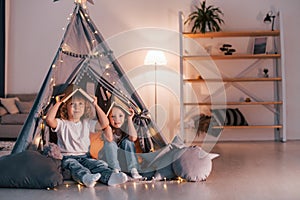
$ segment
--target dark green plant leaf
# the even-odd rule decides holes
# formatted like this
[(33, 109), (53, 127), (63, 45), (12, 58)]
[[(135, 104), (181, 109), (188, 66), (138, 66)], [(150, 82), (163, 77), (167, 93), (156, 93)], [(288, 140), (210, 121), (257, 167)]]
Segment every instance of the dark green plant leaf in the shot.
[(218, 7), (214, 7), (213, 5), (206, 6), (206, 2), (205, 0), (201, 2), (199, 2), (201, 6), (195, 6), (196, 11), (194, 11), (187, 16), (189, 17), (185, 20), (184, 24), (190, 23), (194, 23), (193, 24), (191, 32), (195, 33), (199, 30), (201, 33), (205, 33), (208, 28), (208, 31), (220, 31), (221, 29), (220, 25), (225, 23), (224, 22), (224, 21), (221, 17), (224, 15), (222, 11)]

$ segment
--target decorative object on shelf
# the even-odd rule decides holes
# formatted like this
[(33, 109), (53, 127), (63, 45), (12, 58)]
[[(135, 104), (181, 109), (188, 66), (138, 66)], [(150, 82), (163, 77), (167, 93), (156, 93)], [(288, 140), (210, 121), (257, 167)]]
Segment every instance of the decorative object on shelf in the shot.
[(194, 122), (194, 127), (197, 128), (196, 136), (200, 136), (200, 134), (205, 133), (207, 133), (209, 128), (211, 118), (212, 117), (204, 114), (205, 113), (201, 113), (197, 115), (196, 115), (192, 118)]
[(274, 31), (274, 25), (275, 17), (276, 17), (273, 13), (272, 11), (269, 11), (266, 15), (264, 19), (264, 23), (272, 23), (271, 30)]
[(265, 67), (263, 71), (264, 73), (264, 77), (267, 78), (269, 77), (268, 72), (269, 70), (266, 68)]
[(246, 99), (245, 97), (245, 102), (251, 102), (251, 100), (248, 96)]
[(192, 22), (194, 23), (191, 32), (196, 33), (198, 29), (201, 33), (212, 32), (216, 32), (221, 31), (220, 25), (223, 23), (224, 25), (224, 20), (222, 19), (220, 15), (224, 15), (220, 8), (216, 7), (212, 5), (206, 6), (206, 0), (200, 2), (200, 6), (195, 6), (196, 9), (197, 10), (189, 14), (187, 20), (183, 23), (186, 24)]
[(267, 37), (256, 37), (255, 39), (254, 37), (253, 50), (253, 54), (265, 54), (266, 52), (267, 41)]
[(220, 49), (223, 53), (224, 51), (224, 55), (232, 55), (232, 53), (236, 51), (235, 49), (231, 48), (229, 48), (233, 46), (229, 44), (223, 44), (222, 48), (221, 46)]
[(212, 109), (211, 111), (212, 115), (217, 122), (220, 126), (248, 126), (248, 123), (241, 111), (237, 108), (227, 108), (222, 109)]

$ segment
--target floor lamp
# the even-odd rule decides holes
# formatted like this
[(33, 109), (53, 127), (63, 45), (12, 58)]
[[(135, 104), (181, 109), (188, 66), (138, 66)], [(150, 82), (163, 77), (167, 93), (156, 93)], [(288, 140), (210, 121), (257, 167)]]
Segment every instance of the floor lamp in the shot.
[(157, 50), (149, 50), (146, 55), (145, 59), (144, 60), (144, 65), (151, 65), (155, 67), (155, 121), (157, 124), (157, 66), (164, 65), (168, 64), (167, 63), (167, 60), (165, 55), (164, 52)]

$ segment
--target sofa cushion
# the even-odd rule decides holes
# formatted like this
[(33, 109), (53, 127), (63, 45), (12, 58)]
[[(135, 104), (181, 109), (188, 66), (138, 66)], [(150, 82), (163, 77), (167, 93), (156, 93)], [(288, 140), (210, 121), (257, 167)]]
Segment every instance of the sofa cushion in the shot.
[(25, 94), (21, 94), (20, 93), (16, 94), (8, 94), (7, 93), (6, 98), (18, 97), (20, 101), (26, 101), (26, 102), (30, 101), (34, 101), (37, 95), (36, 93)]
[(19, 98), (17, 97), (13, 97), (11, 98), (0, 98), (1, 103), (10, 114), (15, 114), (19, 112), (19, 110), (15, 102), (19, 100)]
[(6, 109), (2, 106), (0, 106), (0, 117), (8, 113)]
[(24, 123), (27, 118), (28, 114), (6, 114), (8, 115), (3, 115), (1, 118), (1, 124), (20, 124), (20, 125), (24, 124)]
[(30, 111), (33, 105), (33, 101), (26, 102), (24, 101), (16, 101), (16, 104), (18, 108), (20, 113), (27, 113), (27, 115)]

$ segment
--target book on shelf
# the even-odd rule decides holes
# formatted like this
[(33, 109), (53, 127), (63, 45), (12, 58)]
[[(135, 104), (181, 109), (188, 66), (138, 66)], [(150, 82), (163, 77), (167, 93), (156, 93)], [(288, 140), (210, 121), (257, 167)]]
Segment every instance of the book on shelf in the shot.
[(114, 106), (119, 107), (123, 110), (126, 114), (131, 115), (130, 108), (129, 106), (118, 98), (114, 96), (112, 96), (111, 99), (111, 105), (108, 110), (106, 114), (108, 116), (111, 110)]
[(72, 96), (79, 92), (79, 93), (89, 101), (92, 103), (94, 102), (94, 98), (90, 95), (84, 90), (78, 86), (72, 85), (70, 85), (70, 87), (69, 85), (65, 91), (63, 98), (60, 100), (64, 103), (69, 100)]

